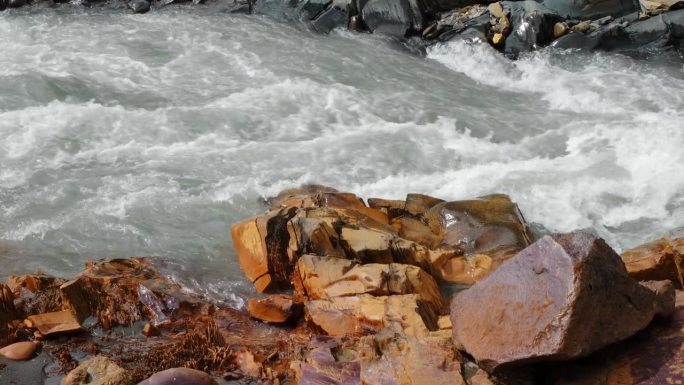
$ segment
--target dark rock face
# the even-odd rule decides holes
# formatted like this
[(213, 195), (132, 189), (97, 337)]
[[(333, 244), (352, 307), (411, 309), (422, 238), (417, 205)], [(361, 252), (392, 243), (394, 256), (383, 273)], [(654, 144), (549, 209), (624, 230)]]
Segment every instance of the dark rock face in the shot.
[(511, 13), (512, 31), (505, 41), (505, 53), (508, 57), (515, 58), (521, 53), (535, 50), (549, 44), (553, 39), (553, 27), (556, 22), (561, 21), (561, 18), (549, 9), (538, 3), (533, 1), (523, 1), (519, 2), (505, 2), (504, 6)]
[(560, 16), (572, 19), (580, 19), (584, 20), (591, 19), (596, 19), (607, 16), (620, 17), (639, 10), (639, 6), (638, 1), (634, 0), (545, 0), (541, 3), (546, 7), (552, 10)]
[(5, 10), (7, 8), (7, 4), (6, 0), (0, 0), (0, 11)]
[(668, 315), (674, 309), (674, 289), (669, 281), (641, 285), (629, 276), (621, 259), (604, 241), (584, 232), (576, 232), (571, 234), (543, 237), (505, 263), (489, 277), (456, 296), (452, 303), (453, 341), (475, 358), (480, 366), (490, 371), (503, 366), (511, 366), (540, 361), (563, 361), (585, 356), (608, 345), (627, 338), (647, 326), (656, 315)]
[(361, 11), (362, 19), (371, 32), (403, 37), (412, 30), (418, 31), (422, 29), (423, 20), (417, 0), (369, 0)]
[(26, 0), (6, 0), (7, 7), (12, 8), (18, 8), (27, 4), (29, 2)]
[(148, 1), (144, 0), (133, 0), (128, 3), (128, 7), (135, 13), (145, 13), (149, 11), (150, 11), (150, 4)]

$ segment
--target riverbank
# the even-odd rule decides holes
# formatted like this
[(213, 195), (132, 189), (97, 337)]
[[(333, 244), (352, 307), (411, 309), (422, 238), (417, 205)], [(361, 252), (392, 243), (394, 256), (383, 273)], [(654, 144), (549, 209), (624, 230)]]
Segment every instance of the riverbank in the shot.
[[(170, 279), (161, 260), (134, 258), (88, 263), (83, 272), (69, 280), (40, 275), (16, 276), (1, 286), (2, 346), (23, 341), (42, 342), (1, 349), (0, 354), (20, 361), (3, 360), (0, 379), (22, 383), (56, 384), (68, 371), (64, 384), (80, 384), (106, 377), (118, 385), (131, 385), (161, 371), (150, 383), (162, 385), (171, 374), (190, 376), (209, 385), (216, 380), (288, 384), (377, 384), (387, 382), (429, 384), (613, 384), (658, 384), (683, 380), (680, 368), (684, 301), (682, 290), (682, 261), (684, 238), (666, 238), (617, 254), (601, 240), (585, 232), (549, 236), (531, 231), (516, 204), (503, 194), (450, 202), (420, 194), (410, 194), (406, 200), (369, 199), (367, 204), (354, 195), (318, 187), (285, 191), (268, 202), (268, 213), (233, 224), (232, 235), (240, 265), (258, 292), (280, 293), (251, 299), (247, 311), (233, 309), (197, 295)], [(163, 372), (176, 367), (188, 367), (212, 374), (213, 379), (196, 372)], [(77, 380), (84, 371), (91, 373), (90, 380)], [(491, 292), (507, 281), (505, 291)]]
[[(427, 46), (456, 39), (466, 41), (471, 44), (489, 44), (511, 59), (547, 46), (563, 50), (604, 51), (616, 52), (633, 56), (648, 56), (672, 50), (681, 53), (684, 36), (684, 12), (681, 8), (681, 2), (669, 0), (607, 0), (602, 2), (553, 0), (540, 1), (506, 1), (493, 3), (464, 0), (369, 0), (322, 1), (318, 0), (286, 1), (282, 0), (231, 0), (219, 1), (209, 0), (219, 5), (221, 12), (250, 13), (266, 14), (277, 19), (304, 23), (313, 31), (326, 34), (337, 28), (347, 29), (361, 33), (371, 33), (391, 36), (402, 40), (411, 38), (419, 46)], [(144, 13), (182, 1), (121, 0), (104, 3), (77, 2), (72, 6), (94, 6), (101, 5), (136, 13)], [(39, 0), (33, 3), (28, 0), (1, 0), (0, 10), (18, 8), (29, 5), (48, 8), (55, 3)], [(192, 2), (199, 6), (203, 1)]]

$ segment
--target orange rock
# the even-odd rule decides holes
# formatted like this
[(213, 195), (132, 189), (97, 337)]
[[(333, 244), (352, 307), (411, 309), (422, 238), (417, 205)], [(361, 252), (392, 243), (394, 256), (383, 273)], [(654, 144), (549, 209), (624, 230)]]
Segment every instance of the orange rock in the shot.
[(34, 353), (40, 346), (40, 342), (30, 341), (25, 342), (19, 342), (6, 346), (0, 350), (0, 356), (3, 356), (11, 360), (26, 360), (32, 357)]
[(130, 372), (120, 367), (109, 358), (102, 356), (97, 356), (81, 363), (64, 377), (59, 385), (83, 385), (87, 384), (96, 385), (133, 385), (133, 377)]
[(29, 316), (26, 320), (29, 327), (36, 328), (42, 335), (47, 336), (57, 334), (79, 332), (84, 331), (72, 312), (68, 310), (63, 311), (47, 313)]
[(431, 330), (437, 330), (437, 316), (429, 305), (425, 304), (418, 295), (397, 295), (385, 297), (376, 297), (365, 294), (351, 297), (336, 297), (326, 300), (317, 300), (309, 301), (306, 305), (307, 317), (317, 326), (329, 335), (336, 337), (363, 335), (387, 328), (409, 335), (419, 337), (428, 335)]
[(243, 348), (237, 352), (236, 356), (236, 360), (238, 365), (240, 369), (246, 376), (250, 377), (257, 378), (261, 377), (263, 370), (263, 365), (255, 361), (254, 355), (250, 352)]
[(334, 297), (343, 297), (361, 294), (370, 294), (376, 296), (383, 296), (401, 294), (418, 294), (423, 301), (431, 306), (437, 313), (443, 308), (443, 303), (438, 286), (433, 277), (418, 267), (404, 264), (372, 264), (358, 265), (350, 261), (334, 258), (305, 255), (299, 261), (296, 269), (297, 279), (303, 284), (295, 286), (301, 294), (311, 299), (326, 299)]
[(289, 285), (292, 266), (289, 260), (288, 252), (290, 237), (288, 230), (288, 222), (296, 213), (296, 208), (288, 208), (271, 212), (266, 215), (248, 219), (232, 226), (231, 234), (240, 265), (246, 275), (255, 285), (258, 292), (262, 292)]
[(684, 287), (684, 253), (684, 238), (680, 238), (672, 240), (667, 238), (662, 238), (623, 252), (621, 256), (626, 266), (629, 275), (638, 280), (672, 280), (680, 289)]
[(394, 224), (395, 222), (399, 229), (399, 234), (402, 238), (416, 242), (428, 248), (436, 248), (442, 240), (435, 234), (434, 234), (428, 226), (420, 220), (412, 217), (401, 217), (394, 220)]
[(159, 336), (160, 332), (158, 328), (153, 325), (149, 323), (146, 323), (143, 327), (142, 332), (144, 336), (148, 337)]
[(300, 307), (293, 301), (292, 297), (285, 295), (272, 295), (262, 299), (250, 299), (248, 302), (248, 311), (251, 317), (267, 322), (274, 323), (284, 323), (296, 317), (300, 312)]
[(411, 214), (416, 215), (421, 215), (428, 211), (429, 209), (438, 204), (444, 202), (444, 200), (426, 195), (422, 194), (408, 194), (406, 198), (405, 205), (405, 210)]
[[(439, 203), (425, 213), (424, 218), (433, 233), (440, 237), (440, 246), (457, 247), (463, 250), (465, 256), (485, 255), (494, 260), (489, 269), (497, 268), (501, 261), (508, 259), (529, 245), (532, 240), (531, 234), (516, 204), (512, 202), (508, 196), (503, 194), (495, 194), (472, 200)], [(482, 278), (490, 271), (473, 272), (473, 277)], [(457, 265), (447, 268), (457, 272), (464, 270)], [(482, 263), (478, 262), (473, 269), (482, 269)], [(464, 266), (466, 270), (471, 267)]]

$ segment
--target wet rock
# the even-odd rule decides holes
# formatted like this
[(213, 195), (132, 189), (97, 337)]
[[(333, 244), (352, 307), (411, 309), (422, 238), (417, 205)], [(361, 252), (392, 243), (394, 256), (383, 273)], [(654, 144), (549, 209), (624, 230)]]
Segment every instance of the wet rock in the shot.
[(63, 311), (46, 313), (30, 316), (25, 320), (26, 325), (31, 328), (36, 328), (44, 336), (49, 336), (57, 334), (74, 333), (81, 332), (84, 330), (72, 312), (68, 310)]
[(159, 336), (160, 334), (160, 330), (156, 327), (150, 323), (146, 323), (143, 327), (142, 332), (146, 337), (150, 337)]
[(132, 0), (128, 2), (128, 7), (135, 13), (141, 14), (150, 11), (151, 6), (149, 1), (145, 0)]
[(339, 6), (337, 6), (334, 1), (329, 7), (320, 13), (313, 19), (311, 21), (311, 25), (317, 32), (326, 34), (339, 27), (345, 27), (348, 23), (348, 15), (346, 11)]
[(312, 210), (300, 210), (287, 224), (289, 236), (288, 257), (291, 261), (296, 261), (302, 254), (309, 254), (325, 256), (333, 256), (344, 257), (345, 253), (341, 247), (338, 235), (332, 226), (334, 220), (330, 222), (323, 219), (309, 216)]
[(378, 209), (386, 213), (390, 220), (405, 214), (405, 201), (399, 200), (392, 200), (377, 198), (368, 198), (368, 206), (374, 209)]
[(0, 11), (2, 11), (6, 9), (7, 7), (7, 0), (0, 0)]
[(621, 255), (630, 276), (637, 280), (643, 281), (654, 280), (670, 280), (681, 290), (684, 286), (684, 262), (682, 254), (679, 253), (676, 247), (679, 243), (684, 244), (684, 238), (672, 240), (665, 237), (625, 251)]
[(422, 215), (426, 212), (431, 208), (440, 203), (444, 202), (444, 200), (427, 195), (423, 194), (407, 194), (405, 202), (405, 210), (409, 213), (413, 215)]
[(488, 39), (484, 35), (489, 32), (490, 26), (490, 17), (487, 7), (483, 5), (477, 4), (475, 5), (452, 10), (441, 15), (438, 20), (423, 31), (422, 37), (427, 40), (436, 39), (440, 41), (446, 41), (455, 38), (471, 41), (474, 35), (483, 36), (480, 42), (484, 42)]
[(427, 225), (420, 220), (412, 217), (401, 217), (393, 220), (393, 225), (397, 228), (399, 236), (405, 239), (413, 241), (422, 245), (428, 248), (437, 248), (441, 240), (438, 236), (433, 233)]
[(0, 355), (8, 359), (12, 360), (21, 361), (26, 360), (32, 357), (36, 350), (40, 347), (41, 343), (34, 341), (27, 341), (23, 342), (19, 342), (11, 344), (0, 349)]
[(389, 263), (393, 261), (392, 256), (392, 242), (395, 238), (394, 234), (378, 229), (363, 225), (344, 225), (340, 231), (340, 238), (343, 247), (347, 252), (347, 256), (364, 262)]
[(493, 45), (498, 46), (502, 44), (505, 37), (509, 34), (511, 27), (511, 21), (510, 23), (508, 12), (504, 10), (503, 6), (501, 2), (496, 2), (488, 5), (488, 10), (490, 14), (491, 31), (493, 35), (492, 41)]
[(59, 385), (133, 385), (134, 383), (130, 372), (120, 367), (109, 358), (102, 356), (98, 356), (83, 362), (77, 367), (68, 373), (61, 381)]
[(466, 383), (461, 374), (461, 364), (458, 355), (450, 344), (429, 343), (428, 340), (421, 340), (388, 330), (382, 330), (377, 335), (363, 337), (359, 344), (361, 367), (360, 376), (361, 384), (410, 384), (433, 385), (462, 385)]
[(232, 226), (231, 234), (240, 265), (245, 274), (255, 285), (258, 292), (262, 292), (289, 285), (290, 276), (292, 269), (288, 256), (288, 251), (290, 236), (287, 226), (289, 220), (296, 214), (296, 208), (291, 207), (267, 213), (267, 215), (251, 218)]
[(241, 349), (236, 356), (236, 360), (241, 372), (245, 375), (249, 377), (257, 378), (262, 376), (263, 371), (263, 366), (255, 361), (254, 355), (250, 352), (245, 349)]
[[(312, 184), (303, 186), (298, 188), (286, 189), (282, 191), (277, 195), (266, 200), (271, 211), (289, 207), (305, 208), (306, 207), (319, 207), (318, 198), (321, 194), (338, 192), (336, 189), (325, 186)], [(329, 0), (307, 0), (303, 5), (302, 11), (310, 13), (312, 19), (327, 7), (332, 2)]]
[(574, 1), (562, 0), (543, 0), (542, 3), (545, 7), (551, 10), (556, 14), (564, 18), (571, 19), (580, 19), (585, 20), (592, 19), (596, 19), (607, 16), (620, 17), (639, 10), (638, 0), (578, 0)]
[(563, 36), (567, 34), (570, 30), (569, 26), (564, 22), (556, 22), (558, 23), (554, 24), (553, 31), (553, 36), (554, 38), (558, 38)]
[(563, 361), (585, 356), (610, 344), (623, 340), (646, 327), (656, 315), (667, 315), (673, 306), (674, 293), (671, 285), (663, 284), (655, 292), (630, 278), (620, 257), (602, 240), (583, 232), (544, 237), (504, 264), (489, 277), (457, 295), (452, 303), (453, 340), (476, 359), (481, 367), (490, 371), (503, 366), (511, 366), (540, 361)]
[(0, 284), (0, 346), (7, 344), (9, 341), (9, 323), (14, 320), (20, 318), (20, 315), (14, 304), (14, 296), (9, 287), (3, 284)]
[(301, 294), (311, 299), (328, 299), (334, 297), (343, 297), (361, 294), (370, 294), (376, 296), (383, 296), (401, 294), (418, 294), (422, 300), (431, 305), (435, 312), (439, 312), (443, 305), (438, 286), (433, 277), (418, 267), (404, 264), (372, 264), (358, 265), (349, 261), (332, 258), (305, 256), (299, 260), (296, 272), (301, 285), (295, 285)]
[[(470, 256), (485, 255), (492, 259), (489, 269), (495, 269), (500, 263), (509, 258), (530, 244), (532, 238), (526, 224), (516, 204), (512, 202), (508, 196), (501, 194), (496, 194), (472, 200), (457, 201), (440, 203), (426, 212), (424, 217), (427, 224), (440, 240), (439, 246), (461, 249), (466, 257)], [(476, 265), (483, 266), (479, 261)], [(485, 275), (478, 273), (478, 277)]]
[(422, 30), (424, 21), (416, 0), (369, 0), (361, 11), (362, 19), (371, 32), (403, 37), (413, 31), (418, 31)]
[(204, 372), (198, 370), (187, 368), (173, 368), (156, 373), (147, 379), (139, 383), (138, 385), (217, 385), (217, 383), (211, 376)]
[(62, 309), (62, 301), (58, 287), (64, 280), (58, 278), (46, 276), (40, 273), (32, 275), (11, 276), (8, 281), (8, 286), (11, 290), (16, 300), (15, 306), (22, 314), (26, 315), (57, 311)]
[(517, 1), (515, 2), (506, 2), (506, 7), (511, 14), (512, 30), (506, 39), (505, 46), (505, 54), (511, 58), (517, 58), (520, 53), (536, 50), (549, 44), (554, 38), (554, 25), (558, 22), (562, 20), (555, 12), (534, 1)]
[(368, 295), (361, 295), (352, 297), (336, 297), (326, 300), (316, 300), (310, 301), (305, 305), (308, 319), (327, 334), (336, 337), (365, 335), (387, 327), (411, 336), (425, 336), (432, 330), (437, 330), (437, 316), (429, 305), (425, 303), (416, 295), (397, 295), (386, 297), (376, 297)]
[(300, 313), (301, 307), (294, 302), (291, 296), (283, 295), (272, 295), (262, 299), (250, 299), (248, 302), (248, 311), (251, 316), (262, 321), (273, 323), (284, 323), (297, 317)]
[(6, 0), (7, 7), (10, 8), (18, 8), (28, 4), (28, 0)]

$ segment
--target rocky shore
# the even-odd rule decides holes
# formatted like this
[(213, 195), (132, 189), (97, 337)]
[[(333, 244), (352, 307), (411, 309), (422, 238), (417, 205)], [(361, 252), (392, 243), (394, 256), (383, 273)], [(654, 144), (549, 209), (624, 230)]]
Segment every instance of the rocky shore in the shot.
[(163, 260), (138, 258), (88, 262), (82, 272), (69, 280), (38, 274), (11, 277), (6, 284), (0, 284), (0, 384), (88, 384), (133, 385), (245, 383), (274, 384), (457, 384), (480, 385), (548, 384), (561, 385), (608, 384), (677, 384), (684, 381), (682, 343), (684, 339), (683, 238), (666, 237), (618, 254), (602, 240), (587, 232), (563, 234), (535, 234), (514, 202), (501, 193), (452, 203), (421, 194), (409, 194), (405, 200), (368, 199), (318, 186), (285, 191), (268, 201), (268, 212), (233, 225), (231, 235), (241, 268), (260, 294), (249, 300), (247, 309), (237, 310), (210, 301), (185, 289), (164, 273)]
[[(489, 44), (510, 58), (548, 46), (564, 49), (595, 50), (609, 51), (638, 56), (649, 55), (673, 49), (681, 50), (684, 37), (684, 2), (676, 0), (534, 0), (487, 2), (476, 0), (226, 0), (222, 3), (231, 12), (261, 13), (304, 23), (314, 31), (325, 34), (337, 28), (346, 28), (357, 32), (388, 35), (404, 40), (409, 39), (425, 46), (460, 38), (474, 44)], [(186, 0), (113, 0), (105, 3), (116, 8), (126, 8), (135, 13), (143, 13)], [(33, 2), (60, 1), (52, 0), (0, 0), (0, 10), (22, 7)], [(99, 2), (79, 1), (76, 5), (93, 5)], [(206, 0), (192, 0), (196, 5)]]

